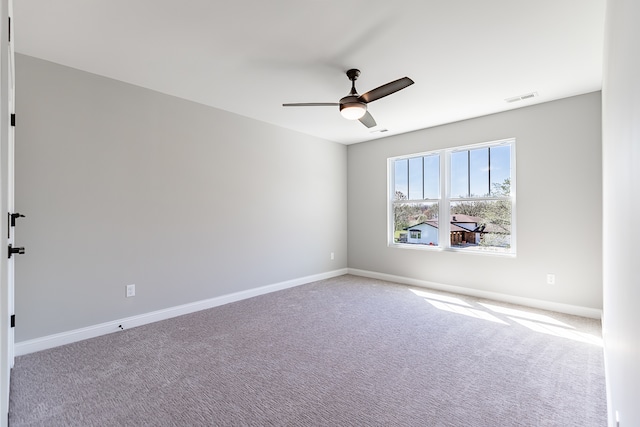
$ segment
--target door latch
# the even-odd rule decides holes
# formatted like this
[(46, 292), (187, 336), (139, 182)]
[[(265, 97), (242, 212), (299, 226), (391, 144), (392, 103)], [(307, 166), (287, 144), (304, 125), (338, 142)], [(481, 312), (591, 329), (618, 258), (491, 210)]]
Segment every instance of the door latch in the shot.
[(11, 258), (13, 254), (25, 254), (25, 248), (23, 247), (13, 247), (10, 243), (8, 246), (8, 258)]

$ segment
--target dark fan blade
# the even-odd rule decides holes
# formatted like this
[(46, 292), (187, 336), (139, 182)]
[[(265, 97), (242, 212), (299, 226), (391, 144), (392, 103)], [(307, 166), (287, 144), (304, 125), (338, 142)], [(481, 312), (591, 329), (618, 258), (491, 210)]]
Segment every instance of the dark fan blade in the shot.
[(379, 99), (394, 93), (407, 87), (415, 83), (414, 81), (407, 77), (405, 77), (386, 84), (372, 90), (360, 96), (359, 99), (366, 103), (372, 102)]
[(368, 111), (367, 111), (364, 116), (359, 119), (359, 121), (367, 127), (369, 128), (374, 127), (378, 124), (376, 122), (374, 119)]
[(284, 107), (299, 106), (339, 106), (339, 103), (286, 103), (288, 104), (283, 104)]

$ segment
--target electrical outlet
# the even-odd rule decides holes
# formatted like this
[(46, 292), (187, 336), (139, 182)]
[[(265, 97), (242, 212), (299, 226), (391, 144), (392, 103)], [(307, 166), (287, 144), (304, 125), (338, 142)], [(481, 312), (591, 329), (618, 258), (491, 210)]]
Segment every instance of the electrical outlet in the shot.
[(548, 274), (547, 275), (547, 284), (552, 285), (554, 285), (556, 281), (556, 279), (555, 274), (550, 274), (552, 273)]
[(333, 260), (334, 260), (335, 256), (334, 257), (334, 252), (331, 252), (330, 255), (330, 259)]
[(131, 284), (126, 286), (126, 297), (133, 297), (136, 295), (135, 288), (135, 284)]

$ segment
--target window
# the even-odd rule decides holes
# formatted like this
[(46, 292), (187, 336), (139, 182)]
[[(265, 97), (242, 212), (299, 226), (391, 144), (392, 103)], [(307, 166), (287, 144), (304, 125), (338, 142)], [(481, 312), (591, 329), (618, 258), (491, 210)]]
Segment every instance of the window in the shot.
[[(515, 185), (515, 139), (417, 154), (389, 159), (390, 203), (390, 244), (409, 247), (422, 247), (427, 246), (453, 250), (515, 254), (514, 221)], [(447, 221), (439, 220), (447, 217)]]

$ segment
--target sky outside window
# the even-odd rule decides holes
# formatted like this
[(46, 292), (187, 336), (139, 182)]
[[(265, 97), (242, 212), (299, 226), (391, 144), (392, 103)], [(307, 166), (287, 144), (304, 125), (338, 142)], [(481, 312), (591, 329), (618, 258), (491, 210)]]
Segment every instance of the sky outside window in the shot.
[(408, 160), (409, 166), (409, 200), (418, 200), (423, 198), (423, 157), (418, 157), (416, 158), (412, 158)]
[(480, 197), (487, 196), (494, 191), (494, 184), (503, 184), (506, 179), (510, 179), (511, 173), (510, 163), (511, 159), (511, 153), (510, 146), (506, 145), (455, 152), (451, 153), (451, 197), (456, 198), (463, 197)]
[(491, 190), (494, 191), (494, 184), (502, 184), (507, 179), (511, 179), (511, 147), (508, 145), (491, 147)]
[(470, 173), (470, 196), (487, 196), (489, 193), (489, 148), (482, 148), (469, 151)]
[(406, 199), (408, 195), (408, 159), (402, 159), (394, 161), (394, 174), (395, 190), (396, 196), (393, 198), (398, 199), (398, 193), (402, 193)]
[(438, 199), (440, 195), (440, 156), (436, 154), (437, 155), (424, 156), (424, 199)]
[(468, 187), (468, 151), (460, 151), (451, 153), (451, 197), (457, 198), (458, 197), (468, 197), (469, 188)]

